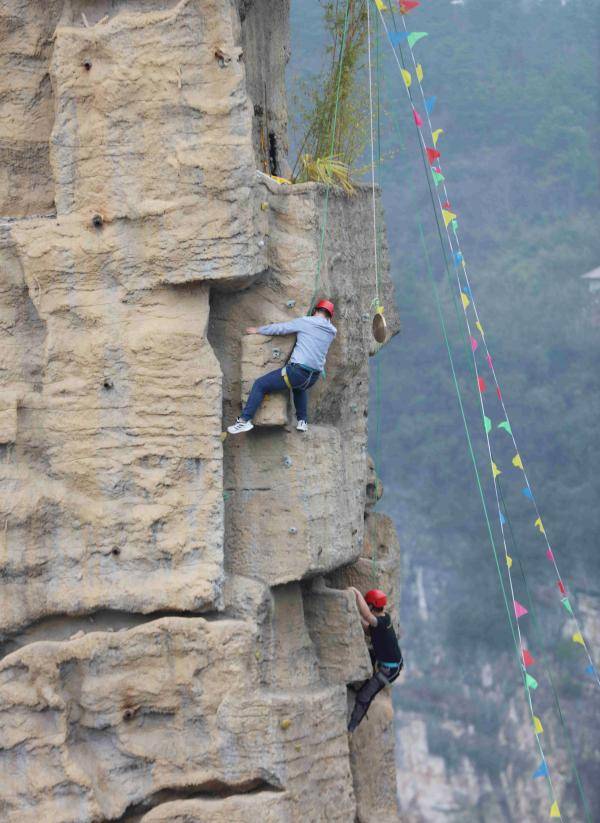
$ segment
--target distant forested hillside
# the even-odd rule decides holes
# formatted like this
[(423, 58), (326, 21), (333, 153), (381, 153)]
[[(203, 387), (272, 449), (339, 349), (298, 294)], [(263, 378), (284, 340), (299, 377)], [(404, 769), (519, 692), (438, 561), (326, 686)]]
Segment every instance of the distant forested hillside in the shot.
[[(407, 18), (410, 28), (429, 33), (414, 49), (423, 66), (425, 92), (437, 98), (431, 122), (444, 130), (438, 145), (473, 289), (514, 429), (556, 558), (575, 601), (584, 593), (600, 606), (598, 534), (600, 530), (600, 328), (592, 322), (591, 297), (581, 275), (600, 265), (600, 234), (598, 222), (598, 3), (587, 0), (504, 0), (426, 0)], [(381, 508), (395, 516), (403, 550), (402, 610), (408, 666), (406, 700), (417, 706), (419, 689), (436, 677), (445, 683), (468, 682), (486, 661), (506, 660), (498, 689), (519, 690), (519, 676), (493, 557), (477, 491), (419, 235), (421, 224), (448, 330), (498, 544), (497, 515), (489, 481), (489, 463), (461, 316), (455, 310), (409, 105), (398, 71), (383, 40), (380, 63), (381, 186), (402, 332), (378, 357), (381, 382), (381, 445), (374, 438), (375, 403), (371, 413), (372, 450), (380, 453), (379, 470), (386, 488)], [(553, 578), (518, 471), (510, 465), (513, 452), (495, 429), (501, 486), (510, 516), (509, 547), (521, 596), (526, 597), (523, 567), (544, 635), (543, 645), (563, 697), (577, 716), (585, 660), (561, 640), (564, 622)], [(289, 73), (292, 90), (300, 90), (299, 80), (317, 80), (325, 45), (320, 4), (314, 0), (292, 2), (293, 55)], [(491, 734), (483, 695), (475, 695), (485, 719), (481, 734)], [(428, 606), (426, 619), (417, 601), (416, 580)], [(598, 790), (588, 786), (596, 814), (600, 816)], [(481, 757), (478, 767), (489, 772), (500, 765)], [(432, 719), (452, 718), (452, 708), (445, 706)], [(499, 422), (500, 411), (490, 396), (489, 407)], [(420, 673), (410, 691), (411, 666)]]

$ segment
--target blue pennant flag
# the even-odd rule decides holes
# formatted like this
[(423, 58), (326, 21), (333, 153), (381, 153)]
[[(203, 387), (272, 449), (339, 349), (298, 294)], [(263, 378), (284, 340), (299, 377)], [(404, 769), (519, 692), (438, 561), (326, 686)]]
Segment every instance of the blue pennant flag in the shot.
[(523, 495), (531, 500), (533, 500), (533, 494), (529, 486), (522, 488), (522, 491)]
[(389, 37), (390, 41), (394, 47), (399, 46), (401, 42), (405, 40), (408, 36), (408, 32), (390, 32)]
[(469, 286), (465, 284), (462, 286), (462, 290), (472, 299), (472, 292)]
[(548, 776), (548, 769), (545, 759), (533, 774), (533, 778)]
[(503, 525), (507, 522), (506, 521), (505, 517), (502, 512), (499, 513), (500, 521), (501, 525)]
[(425, 100), (425, 107), (428, 114), (431, 114), (435, 105), (436, 101), (436, 96), (431, 96)]
[(463, 256), (461, 252), (455, 252), (454, 256), (455, 264), (459, 266), (463, 259)]
[(596, 676), (596, 671), (593, 665), (589, 664), (586, 668), (585, 672), (587, 672), (585, 673), (594, 677)]

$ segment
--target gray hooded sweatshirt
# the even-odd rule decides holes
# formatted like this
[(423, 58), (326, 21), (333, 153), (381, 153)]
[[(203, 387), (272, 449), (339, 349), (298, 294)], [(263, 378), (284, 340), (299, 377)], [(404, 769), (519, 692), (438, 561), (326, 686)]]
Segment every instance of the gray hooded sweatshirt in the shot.
[(289, 361), (317, 371), (323, 371), (328, 350), (338, 331), (330, 321), (319, 315), (301, 317), (291, 321), (262, 326), (257, 330), (264, 335), (284, 335), (296, 333), (297, 337), (296, 343)]

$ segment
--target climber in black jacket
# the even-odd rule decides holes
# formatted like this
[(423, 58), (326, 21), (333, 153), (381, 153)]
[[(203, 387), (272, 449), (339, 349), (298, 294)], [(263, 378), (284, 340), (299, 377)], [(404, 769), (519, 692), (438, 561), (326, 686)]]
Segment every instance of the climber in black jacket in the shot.
[(355, 587), (349, 587), (355, 596), (363, 628), (370, 636), (372, 643), (372, 651), (371, 655), (374, 667), (374, 675), (361, 686), (356, 695), (355, 705), (348, 726), (348, 731), (353, 732), (362, 720), (375, 696), (386, 686), (390, 684), (398, 677), (403, 666), (403, 658), (393, 626), (390, 615), (384, 611), (387, 601), (386, 593), (377, 589), (370, 590), (363, 596)]

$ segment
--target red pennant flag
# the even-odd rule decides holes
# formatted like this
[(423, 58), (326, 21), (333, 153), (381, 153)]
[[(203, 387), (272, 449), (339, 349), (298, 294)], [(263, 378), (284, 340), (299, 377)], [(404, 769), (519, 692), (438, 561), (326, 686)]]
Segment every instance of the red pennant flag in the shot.
[(501, 402), (502, 398), (501, 392), (499, 386), (496, 390), (498, 398)]
[(557, 585), (561, 593), (564, 595), (566, 594), (566, 590), (564, 585), (562, 581), (560, 580), (559, 580)]
[(435, 149), (427, 147), (426, 150), (428, 158), (430, 165), (434, 164), (435, 159), (439, 158), (441, 156), (440, 152)]
[(478, 379), (478, 384), (480, 392), (485, 392), (487, 387), (485, 381), (483, 377), (479, 376)]
[(423, 126), (423, 122), (420, 116), (417, 111), (413, 108), (413, 115), (415, 123), (417, 127), (421, 127)]
[(446, 209), (450, 209), (451, 207), (450, 201), (448, 200), (442, 204), (442, 208)]
[(523, 655), (523, 662), (525, 666), (530, 666), (534, 664), (534, 659), (530, 652), (528, 650), (524, 649), (522, 653)]
[(401, 14), (406, 14), (421, 4), (415, 0), (399, 0), (399, 6)]

